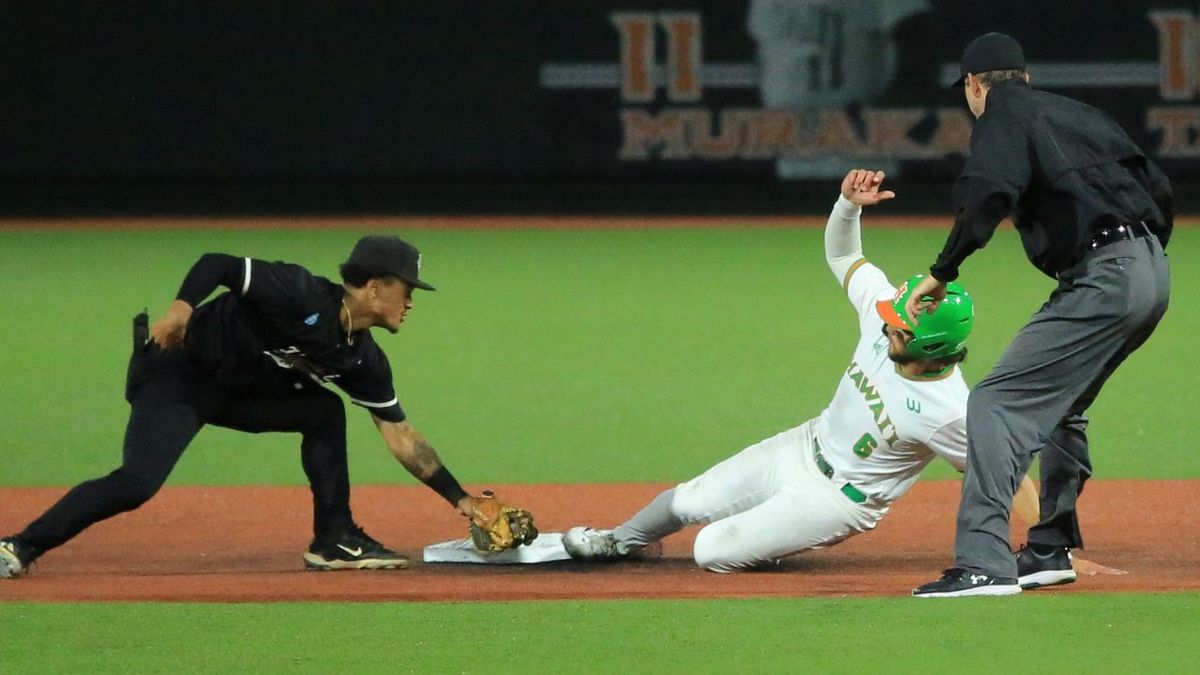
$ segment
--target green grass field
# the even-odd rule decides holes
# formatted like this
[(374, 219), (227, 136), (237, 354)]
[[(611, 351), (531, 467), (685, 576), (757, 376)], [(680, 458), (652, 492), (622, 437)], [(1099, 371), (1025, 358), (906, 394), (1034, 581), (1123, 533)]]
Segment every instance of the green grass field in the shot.
[[(414, 311), (399, 334), (377, 336), (391, 357), (400, 399), (411, 417), (465, 482), (563, 482), (668, 481), (688, 476), (753, 442), (814, 416), (826, 405), (855, 342), (853, 313), (824, 264), (820, 230), (748, 229), (570, 231), (405, 231), (425, 252), (425, 273), (440, 290), (417, 294)], [(295, 261), (332, 277), (358, 234), (354, 231), (0, 232), (0, 286), (6, 290), (7, 318), (0, 326), (7, 364), (0, 406), (6, 412), (4, 485), (64, 485), (110, 470), (118, 458), (127, 406), (122, 398), (130, 317), (144, 305), (161, 314), (194, 258), (208, 250)], [(1114, 377), (1093, 409), (1092, 439), (1100, 477), (1176, 478), (1197, 476), (1186, 420), (1200, 401), (1186, 374), (1187, 341), (1198, 332), (1197, 268), (1177, 265), (1171, 309), (1151, 342)], [(965, 373), (972, 383), (984, 374), (1019, 327), (1043, 302), (1053, 284), (1025, 262), (1014, 232), (1006, 230), (966, 264), (962, 280), (977, 300), (978, 318)], [(210, 428), (189, 449), (172, 479), (175, 484), (303, 484), (293, 438), (243, 435)], [(864, 249), (896, 281), (926, 267), (945, 239), (942, 230), (868, 229)], [(382, 446), (365, 412), (351, 411), (352, 477), (362, 484), (412, 481)], [(1194, 258), (1200, 245), (1197, 231), (1184, 229), (1173, 240), (1170, 252), (1181, 261)], [(936, 467), (933, 476), (950, 477), (949, 469)]]
[[(861, 673), (941, 672), (1010, 673), (1015, 671), (1129, 673), (1193, 672), (1200, 650), (1193, 637), (1200, 595), (1049, 596), (1030, 596), (962, 601), (919, 601), (906, 598), (768, 600), (547, 602), (474, 604), (16, 605), (5, 607), (5, 639), (0, 642), (0, 658), (9, 672), (24, 672), (33, 663), (48, 672), (378, 672), (457, 673), (764, 672)], [(46, 647), (50, 635), (55, 649), (30, 657)]]
[[(827, 402), (855, 341), (853, 314), (823, 261), (819, 229), (743, 228), (733, 219), (728, 228), (640, 230), (404, 230), (425, 253), (424, 273), (440, 290), (421, 294), (400, 334), (377, 336), (392, 360), (399, 396), (412, 419), (463, 482), (618, 482), (683, 480), (750, 443), (815, 416)], [(1198, 651), (1189, 637), (1198, 599), (1195, 595), (1026, 597), (998, 602), (924, 603), (903, 599), (388, 605), (7, 605), (0, 634), (0, 660), (6, 670), (314, 670), (332, 667), (430, 672), (900, 670), (1006, 672), (1025, 667), (1115, 672), (1188, 670)], [(146, 305), (157, 315), (168, 305), (189, 265), (205, 250), (293, 261), (333, 277), (359, 231), (166, 229), (155, 231), (0, 231), (0, 286), (7, 296), (0, 337), (4, 355), (0, 486), (66, 486), (111, 470), (118, 462), (126, 408), (122, 395), (130, 316)], [(1091, 439), (1098, 478), (1195, 478), (1199, 473), (1186, 420), (1198, 406), (1188, 339), (1198, 333), (1197, 266), (1176, 265), (1171, 309), (1153, 339), (1111, 381), (1092, 410)], [(1006, 229), (964, 266), (962, 281), (976, 298), (978, 314), (966, 376), (976, 382), (1054, 285), (1025, 262), (1015, 233)], [(202, 433), (179, 465), (170, 484), (303, 484), (294, 436), (244, 436), (213, 428)], [(868, 213), (863, 248), (896, 281), (927, 267), (944, 241), (944, 229), (888, 229), (882, 217)], [(365, 413), (351, 411), (351, 475), (357, 484), (413, 482), (384, 449)], [(1170, 245), (1173, 259), (1188, 261), (1200, 254), (1200, 229), (1181, 227)], [(934, 465), (929, 477), (949, 478), (953, 471)]]

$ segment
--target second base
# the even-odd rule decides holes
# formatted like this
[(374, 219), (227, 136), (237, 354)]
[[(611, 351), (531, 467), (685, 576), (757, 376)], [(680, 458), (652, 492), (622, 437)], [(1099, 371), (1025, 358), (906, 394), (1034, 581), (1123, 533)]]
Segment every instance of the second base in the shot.
[(571, 559), (562, 544), (562, 532), (541, 533), (531, 544), (504, 551), (492, 553), (482, 553), (475, 548), (470, 538), (448, 541), (425, 547), (423, 557), (424, 563), (521, 564), (531, 564), (560, 561)]

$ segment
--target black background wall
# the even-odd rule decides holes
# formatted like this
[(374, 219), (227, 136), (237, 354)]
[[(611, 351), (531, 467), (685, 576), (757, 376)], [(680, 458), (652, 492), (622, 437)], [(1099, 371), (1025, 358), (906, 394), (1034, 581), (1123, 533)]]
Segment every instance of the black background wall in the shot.
[[(824, 208), (830, 179), (819, 174), (788, 181), (777, 176), (776, 155), (758, 156), (746, 149), (727, 157), (669, 158), (662, 143), (652, 142), (644, 159), (621, 156), (630, 133), (625, 113), (663, 120), (673, 112), (700, 111), (718, 136), (723, 112), (766, 108), (754, 77), (757, 43), (747, 26), (747, 2), (606, 0), (484, 2), (120, 0), (101, 2), (0, 2), (0, 214), (311, 212), (793, 212)], [(827, 2), (824, 15), (791, 12), (797, 31), (832, 49), (851, 41), (889, 41), (893, 68), (870, 99), (845, 98), (835, 109), (862, 139), (870, 135), (870, 111), (921, 110), (921, 123), (907, 130), (916, 148), (894, 153), (856, 150), (864, 166), (880, 160), (898, 168), (912, 210), (942, 210), (966, 145), (933, 151), (930, 138), (950, 110), (965, 116), (960, 93), (945, 88), (940, 68), (957, 60), (965, 41), (986, 30), (1008, 31), (1022, 40), (1031, 62), (1093, 64), (1163, 64), (1173, 56), (1163, 45), (1171, 39), (1153, 17), (1173, 12), (1181, 40), (1200, 40), (1200, 31), (1189, 24), (1194, 2), (1101, 3), (1060, 0), (993, 2), (847, 2)], [(650, 64), (667, 65), (671, 51), (662, 21), (680, 14), (700, 23), (695, 50), (704, 65), (741, 65), (739, 84), (705, 85), (692, 100), (673, 100), (658, 86), (649, 101), (631, 101), (612, 80), (589, 87), (572, 81), (588, 63), (624, 75), (616, 14), (647, 16), (654, 36)], [(1097, 84), (1084, 75), (1052, 89), (1108, 109), (1176, 181), (1183, 208), (1197, 210), (1190, 185), (1200, 178), (1200, 162), (1191, 153), (1197, 130), (1177, 121), (1173, 145), (1156, 119), (1167, 111), (1193, 115), (1191, 95), (1165, 94), (1161, 81)], [(840, 22), (839, 11), (896, 13), (876, 29)], [(1183, 67), (1190, 78), (1195, 57), (1187, 50)], [(688, 148), (696, 148), (696, 129), (689, 127)], [(554, 69), (571, 71), (556, 85)], [(825, 26), (815, 38), (808, 22)]]

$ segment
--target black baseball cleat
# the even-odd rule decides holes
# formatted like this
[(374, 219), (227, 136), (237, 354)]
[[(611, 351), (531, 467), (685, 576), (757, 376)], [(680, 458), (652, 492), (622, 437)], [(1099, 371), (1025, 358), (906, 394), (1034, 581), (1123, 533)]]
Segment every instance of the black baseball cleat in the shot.
[(317, 570), (402, 569), (407, 567), (409, 562), (408, 558), (385, 547), (365, 533), (360, 527), (355, 526), (334, 538), (323, 540), (314, 539), (304, 557), (306, 568)]
[(1018, 571), (1018, 582), (1022, 589), (1033, 589), (1072, 583), (1078, 578), (1073, 568), (1071, 552), (1065, 547), (1028, 544), (1020, 548), (1015, 555)]
[(942, 577), (936, 581), (925, 584), (912, 591), (912, 596), (920, 598), (947, 598), (981, 596), (998, 596), (1018, 594), (1022, 589), (1015, 579), (1004, 577), (994, 577), (987, 574), (974, 572), (956, 567), (944, 571)]

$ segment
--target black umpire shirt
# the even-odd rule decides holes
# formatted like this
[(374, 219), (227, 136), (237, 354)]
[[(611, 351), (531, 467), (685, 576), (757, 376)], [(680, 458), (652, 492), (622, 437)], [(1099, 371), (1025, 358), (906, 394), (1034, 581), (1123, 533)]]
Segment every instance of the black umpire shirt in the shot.
[[(406, 420), (395, 393), (388, 358), (365, 329), (349, 337), (341, 325), (343, 287), (294, 264), (208, 253), (201, 257), (187, 275), (177, 297), (196, 308), (188, 324), (185, 351), (191, 360), (225, 387), (277, 394), (331, 382), (347, 393), (353, 403), (366, 408), (381, 419), (394, 422)], [(231, 289), (203, 305), (199, 305), (219, 285)]]
[(1021, 79), (997, 83), (988, 93), (984, 114), (977, 120), (971, 138), (971, 154), (953, 189), (956, 217), (949, 239), (930, 273), (943, 282), (956, 280), (962, 260), (988, 242), (1000, 221), (1011, 214), (1029, 260), (1052, 278), (1082, 258), (1095, 231), (1122, 223), (1144, 222), (1165, 248), (1173, 227), (1173, 201), (1168, 179), (1105, 112), (1071, 99), (1032, 89)]

